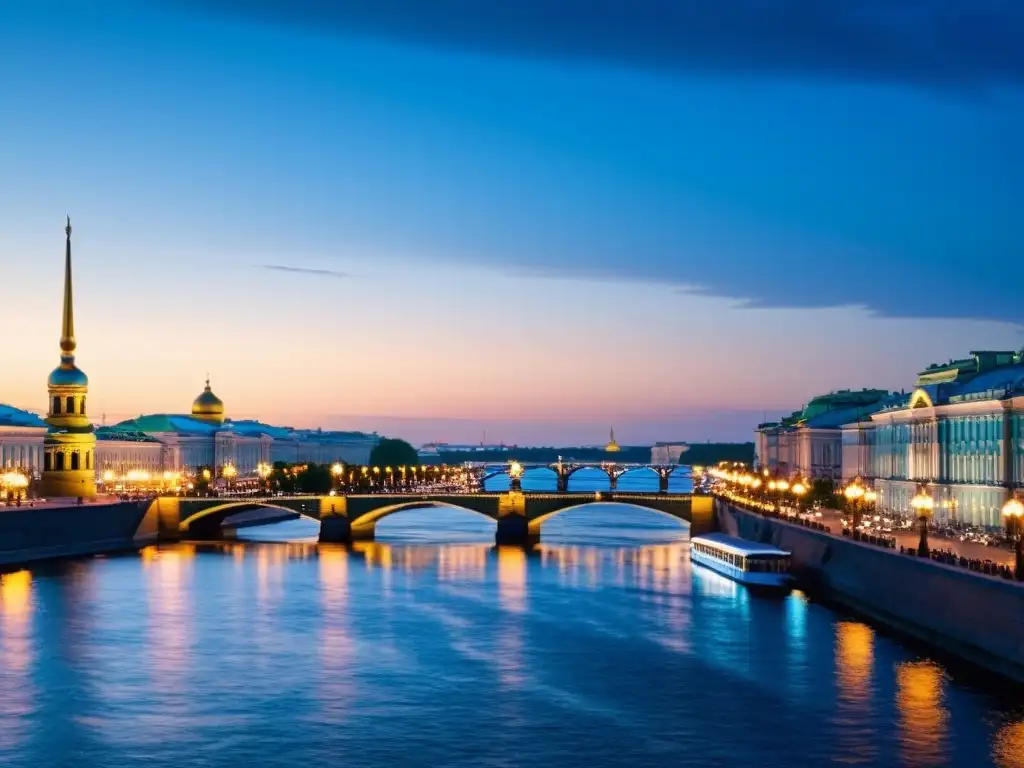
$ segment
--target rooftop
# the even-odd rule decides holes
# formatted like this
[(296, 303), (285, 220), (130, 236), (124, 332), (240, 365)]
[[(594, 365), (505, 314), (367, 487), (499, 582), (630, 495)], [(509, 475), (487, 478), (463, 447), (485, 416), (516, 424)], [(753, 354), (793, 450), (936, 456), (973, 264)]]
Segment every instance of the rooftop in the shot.
[(42, 428), (46, 428), (46, 424), (41, 417), (31, 412), (8, 405), (4, 404), (0, 404), (0, 426)]
[(789, 555), (789, 552), (775, 547), (769, 544), (750, 542), (740, 538), (721, 533), (712, 533), (690, 537), (692, 542), (704, 542), (715, 545), (733, 554), (748, 556), (755, 555)]

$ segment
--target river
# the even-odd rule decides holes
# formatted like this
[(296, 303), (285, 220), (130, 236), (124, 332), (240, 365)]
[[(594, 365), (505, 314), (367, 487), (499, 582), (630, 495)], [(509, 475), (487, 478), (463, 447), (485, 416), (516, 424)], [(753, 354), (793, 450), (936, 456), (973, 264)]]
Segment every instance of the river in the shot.
[[(401, 512), (379, 523), (377, 541), (350, 548), (316, 544), (316, 524), (296, 520), (242, 531), (243, 541), (149, 547), (138, 554), (64, 562), (6, 574), (0, 578), (0, 766), (8, 768), (78, 765), (115, 766), (593, 766), (809, 766), (831, 763), (872, 766), (1024, 766), (1024, 693), (965, 669), (949, 669), (915, 649), (795, 593), (777, 599), (760, 596), (688, 561), (686, 530), (676, 520), (636, 509), (597, 505), (564, 513), (546, 524), (536, 552), (492, 547), (493, 523), (467, 512), (440, 510)], [(626, 476), (621, 488), (657, 487), (653, 476)], [(579, 476), (575, 489), (607, 487), (601, 476)], [(527, 477), (526, 487), (546, 487), (547, 478)]]

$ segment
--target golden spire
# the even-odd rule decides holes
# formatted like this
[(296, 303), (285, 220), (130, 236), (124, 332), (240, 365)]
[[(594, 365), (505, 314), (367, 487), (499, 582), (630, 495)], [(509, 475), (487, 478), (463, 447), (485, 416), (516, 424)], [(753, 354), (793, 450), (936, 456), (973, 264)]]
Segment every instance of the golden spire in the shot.
[(71, 230), (70, 218), (68, 215), (66, 226), (66, 256), (62, 328), (60, 344), (62, 352), (62, 363), (72, 364), (74, 359), (73, 353), (76, 347), (74, 335), (72, 275), (71, 246)]

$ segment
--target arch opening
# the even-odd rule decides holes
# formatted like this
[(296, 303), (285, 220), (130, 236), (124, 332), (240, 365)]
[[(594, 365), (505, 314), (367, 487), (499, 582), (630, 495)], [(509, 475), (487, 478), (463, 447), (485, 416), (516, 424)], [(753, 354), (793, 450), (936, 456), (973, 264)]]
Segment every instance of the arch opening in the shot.
[[(319, 522), (319, 517), (294, 509), (277, 504), (260, 501), (246, 500), (244, 501), (231, 501), (198, 511), (179, 522), (179, 532), (187, 533), (195, 522), (206, 519), (215, 514), (223, 514), (222, 523), (234, 515), (252, 509), (259, 508), (274, 509), (298, 515)], [(236, 512), (230, 512), (233, 508)]]
[(663, 518), (667, 518), (679, 524), (679, 527), (689, 530), (691, 523), (683, 517), (651, 506), (624, 501), (601, 501), (592, 499), (561, 508), (535, 518), (529, 521), (529, 529), (532, 534), (539, 534), (544, 523), (567, 512), (592, 507), (610, 507), (631, 508)]
[(494, 518), (482, 512), (447, 502), (433, 501), (421, 501), (417, 500), (388, 505), (363, 514), (357, 517), (351, 518), (351, 525), (353, 532), (359, 531), (363, 532), (373, 530), (378, 521), (400, 512), (438, 508), (454, 510), (482, 518), (491, 522), (495, 522)]

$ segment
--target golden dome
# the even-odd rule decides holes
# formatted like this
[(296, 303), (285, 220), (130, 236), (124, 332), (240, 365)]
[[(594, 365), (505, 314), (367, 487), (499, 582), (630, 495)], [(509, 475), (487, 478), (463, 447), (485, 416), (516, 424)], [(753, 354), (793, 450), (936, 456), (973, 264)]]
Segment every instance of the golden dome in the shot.
[(618, 452), (621, 450), (619, 444), (615, 441), (614, 430), (612, 427), (610, 430), (610, 441), (606, 444), (605, 449), (606, 452)]
[(210, 423), (222, 424), (225, 418), (224, 413), (224, 403), (211, 391), (209, 376), (203, 391), (193, 402), (191, 412), (193, 418)]

